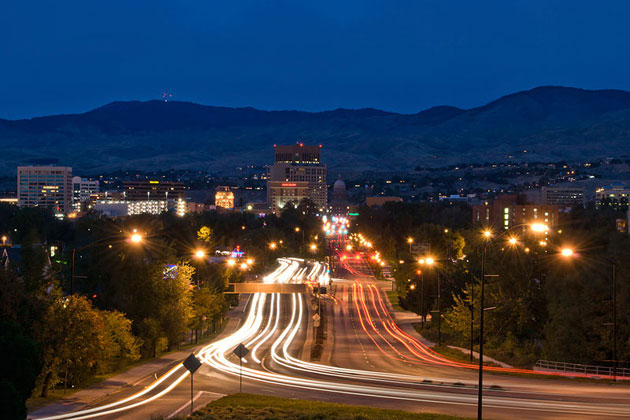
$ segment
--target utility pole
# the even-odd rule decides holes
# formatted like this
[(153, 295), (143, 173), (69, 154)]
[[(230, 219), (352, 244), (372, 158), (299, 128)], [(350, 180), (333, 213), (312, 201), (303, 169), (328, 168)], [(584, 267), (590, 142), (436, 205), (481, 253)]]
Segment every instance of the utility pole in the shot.
[(484, 331), (484, 303), (485, 281), (485, 265), (487, 245), (484, 245), (482, 253), (481, 266), (481, 274), (480, 309), (480, 332), (479, 355), (479, 369), (478, 390), (478, 414), (477, 416), (478, 420), (482, 419), (483, 380), (483, 353)]
[(616, 263), (612, 263), (612, 272), (613, 294), (613, 381), (616, 381), (617, 371), (617, 316), (616, 312), (617, 302), (616, 272)]

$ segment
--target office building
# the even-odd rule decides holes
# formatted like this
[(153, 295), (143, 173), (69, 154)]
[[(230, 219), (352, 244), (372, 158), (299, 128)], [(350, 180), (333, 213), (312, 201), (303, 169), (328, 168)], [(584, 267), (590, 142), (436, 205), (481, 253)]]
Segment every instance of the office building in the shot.
[[(500, 229), (509, 229), (518, 225), (528, 225), (534, 223), (541, 223), (547, 225), (551, 230), (558, 225), (559, 209), (558, 205), (532, 204), (523, 201), (523, 198), (516, 195), (503, 195), (498, 197), (492, 202), (487, 201), (481, 204), (472, 206), (473, 212), (473, 224)], [(528, 226), (522, 226), (525, 232)]]
[(142, 181), (123, 181), (123, 195), (126, 201), (155, 200), (175, 200), (179, 198), (185, 199), (186, 195), (185, 184), (181, 182), (154, 180), (146, 180)]
[(217, 208), (234, 209), (234, 198), (235, 198), (234, 194), (229, 187), (225, 186), (217, 187), (215, 194), (215, 205)]
[(297, 206), (303, 199), (308, 198), (309, 188), (307, 181), (294, 182), (268, 181), (268, 186), (267, 188), (270, 211), (278, 216), (281, 213), (283, 208), (287, 205), (292, 205)]
[(274, 145), (275, 156), (273, 165), (268, 168), (268, 188), (267, 197), (271, 207), (273, 207), (270, 186), (272, 182), (277, 192), (279, 183), (284, 183), (289, 184), (306, 182), (307, 186), (307, 192), (306, 197), (314, 203), (321, 213), (326, 210), (327, 202), (326, 165), (321, 163), (321, 146), (311, 146), (301, 143), (294, 145)]
[(595, 192), (596, 206), (599, 208), (611, 208), (617, 210), (627, 210), (630, 194), (630, 187), (620, 183), (616, 183), (610, 185), (597, 188)]
[(73, 203), (73, 210), (79, 212), (84, 209), (85, 203), (89, 202), (91, 198), (95, 198), (99, 192), (99, 180), (90, 180), (76, 176), (72, 178), (73, 191), (73, 195), (72, 199)]
[(19, 166), (17, 172), (18, 207), (41, 207), (50, 209), (57, 214), (65, 214), (72, 211), (72, 167), (44, 166)]
[(108, 201), (99, 201), (94, 204), (94, 209), (102, 214), (112, 218), (130, 216), (140, 214), (150, 214), (157, 215), (169, 211), (169, 203), (165, 200), (154, 200), (134, 201), (124, 200), (126, 201), (114, 200)]
[(585, 191), (583, 187), (542, 187), (541, 192), (541, 203), (547, 205), (557, 205), (563, 207), (568, 207), (572, 208), (577, 207), (584, 207), (586, 202), (585, 199)]

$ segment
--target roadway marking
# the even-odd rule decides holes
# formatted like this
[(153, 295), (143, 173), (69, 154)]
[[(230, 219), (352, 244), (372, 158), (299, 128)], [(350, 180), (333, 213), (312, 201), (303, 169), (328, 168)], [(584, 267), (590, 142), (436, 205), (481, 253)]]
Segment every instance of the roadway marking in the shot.
[[(210, 402), (214, 401), (218, 399), (226, 396), (226, 394), (222, 394), (208, 391), (199, 391), (195, 396), (192, 401), (193, 403), (204, 393), (213, 395), (213, 397), (216, 396), (216, 398), (213, 398)], [(190, 402), (187, 402), (184, 404), (179, 408), (168, 416), (165, 418), (170, 419), (172, 418), (185, 409), (190, 407)]]

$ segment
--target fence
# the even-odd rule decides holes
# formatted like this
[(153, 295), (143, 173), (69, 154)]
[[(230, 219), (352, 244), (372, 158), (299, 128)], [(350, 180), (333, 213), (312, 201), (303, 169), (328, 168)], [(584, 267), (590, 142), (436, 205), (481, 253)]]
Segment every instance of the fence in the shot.
[[(613, 367), (603, 366), (589, 365), (542, 360), (538, 360), (534, 366), (534, 370), (538, 370), (558, 372), (575, 373), (592, 375), (597, 376), (613, 376)], [(616, 375), (619, 377), (630, 377), (630, 369), (626, 368), (618, 368), (616, 370)]]

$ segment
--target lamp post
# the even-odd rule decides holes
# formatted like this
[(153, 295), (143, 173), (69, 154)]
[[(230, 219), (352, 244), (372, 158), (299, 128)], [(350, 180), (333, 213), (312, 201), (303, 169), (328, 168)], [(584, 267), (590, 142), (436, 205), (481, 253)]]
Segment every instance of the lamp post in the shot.
[(407, 240), (407, 241), (409, 245), (409, 252), (411, 255), (412, 251), (412, 245), (414, 241), (415, 240), (411, 237), (410, 236)]
[[(617, 292), (616, 269), (616, 262), (602, 257), (602, 260), (611, 265), (612, 300), (612, 310), (613, 344), (612, 348), (613, 354), (612, 359), (613, 367), (613, 381), (616, 381), (617, 371)], [(560, 255), (565, 258), (574, 258), (576, 254), (572, 248), (564, 248), (560, 250)]]
[[(80, 277), (75, 275), (75, 260), (77, 251), (81, 251), (103, 242), (117, 237), (117, 235), (97, 240), (79, 248), (72, 248), (71, 267), (71, 275), (70, 290), (70, 294), (74, 294), (74, 279)], [(144, 238), (142, 234), (138, 233), (134, 228), (133, 234), (129, 235), (128, 239), (131, 243), (136, 244), (143, 242)]]
[[(439, 270), (436, 267), (437, 283), (437, 303), (438, 323), (438, 346), (442, 345), (441, 344), (441, 278)], [(434, 266), (436, 262), (442, 262), (449, 261), (448, 259), (444, 260), (440, 260), (436, 261), (433, 257), (428, 257), (418, 260), (421, 265), (425, 264), (429, 266)], [(423, 292), (424, 288), (423, 286), (422, 295), (422, 302), (424, 299), (424, 294)]]
[[(487, 250), (489, 245), (495, 240), (512, 231), (517, 228), (528, 226), (533, 233), (544, 233), (549, 230), (548, 226), (544, 224), (535, 222), (530, 224), (524, 223), (515, 225), (508, 229), (506, 229), (494, 238), (491, 230), (487, 229), (482, 232), (482, 236), (485, 242), (482, 249), (481, 264), (481, 277), (480, 300), (480, 332), (479, 355), (478, 403), (478, 420), (482, 420), (483, 380), (483, 354), (484, 332), (484, 315), (485, 309), (484, 305), (485, 291), (486, 265)], [(517, 241), (516, 237), (511, 237), (507, 241), (509, 245), (517, 245)]]

